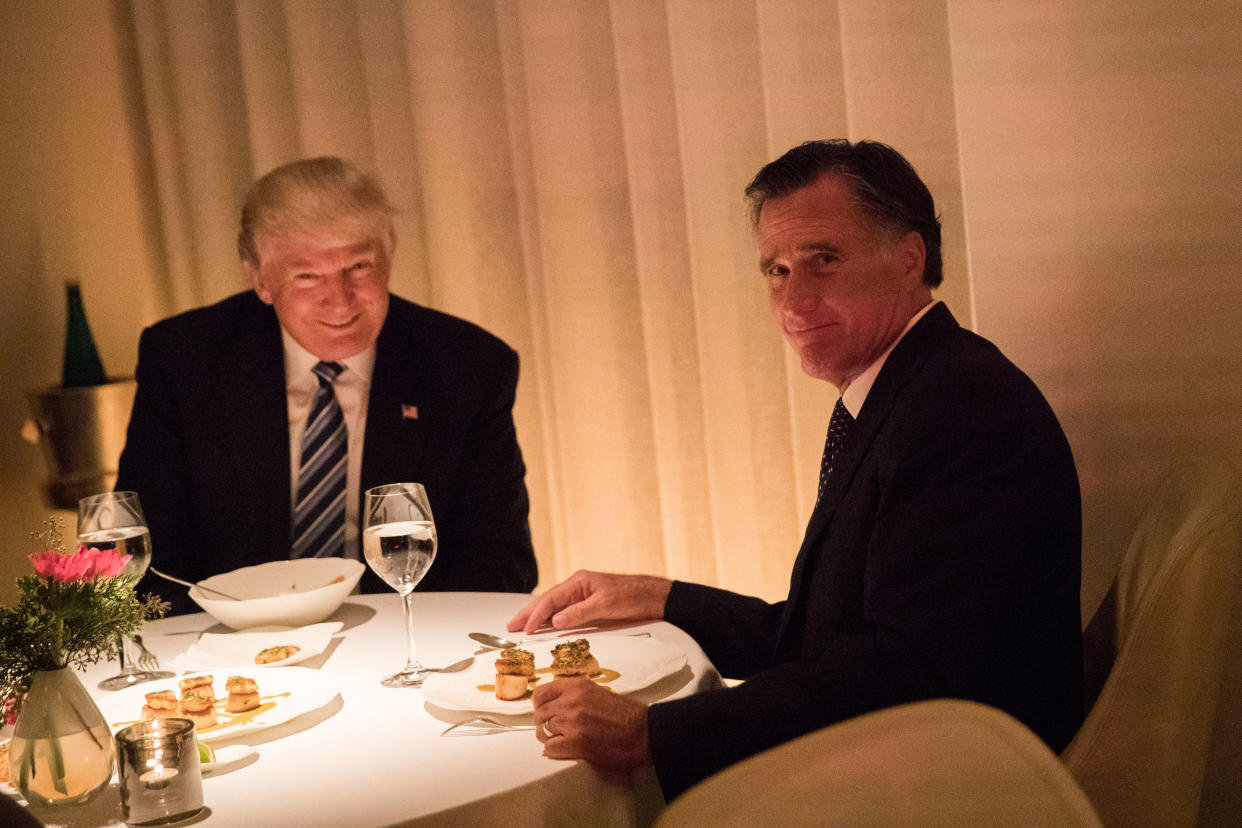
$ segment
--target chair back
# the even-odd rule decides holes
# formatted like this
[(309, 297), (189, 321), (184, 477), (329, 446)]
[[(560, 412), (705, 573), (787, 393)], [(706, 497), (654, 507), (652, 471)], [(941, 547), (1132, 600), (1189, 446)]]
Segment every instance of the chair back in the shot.
[(1025, 828), (1098, 828), (1101, 824), (1084, 795), (1056, 756), (1026, 726), (995, 708), (960, 700), (932, 700), (877, 711), (813, 732), (740, 762), (699, 783), (673, 802), (656, 823), (657, 828), (688, 828), (702, 826), (807, 826), (945, 828)]
[(1081, 728), (1061, 757), (1107, 826), (1191, 826), (1197, 823), (1202, 788), (1216, 721), (1229, 630), (1242, 566), (1242, 483), (1234, 469), (1220, 461), (1204, 459), (1178, 466), (1161, 481), (1144, 511), (1111, 590), (1087, 630), (1085, 644), (1088, 691), (1093, 675), (1106, 676)]

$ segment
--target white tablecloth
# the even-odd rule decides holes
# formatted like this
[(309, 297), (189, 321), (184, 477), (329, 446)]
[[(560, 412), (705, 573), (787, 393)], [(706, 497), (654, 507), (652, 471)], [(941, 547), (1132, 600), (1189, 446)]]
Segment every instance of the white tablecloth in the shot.
[[(585, 763), (548, 759), (532, 731), (441, 737), (446, 726), (471, 714), (441, 710), (425, 702), (421, 690), (384, 688), (378, 680), (404, 665), (405, 643), (400, 599), (395, 595), (351, 595), (332, 618), (345, 626), (325, 652), (303, 663), (339, 685), (340, 695), (325, 707), (282, 725), (235, 740), (257, 747), (257, 755), (232, 768), (204, 777), (204, 798), (208, 811), (198, 822), (213, 826), (307, 826), (484, 825), (645, 825), (663, 808), (663, 797), (650, 767), (625, 778), (608, 779)], [(428, 665), (448, 665), (481, 650), (465, 636), (468, 631), (503, 632), (505, 623), (530, 596), (494, 593), (416, 593), (414, 608), (419, 660)], [(673, 625), (661, 622), (628, 628), (624, 632), (643, 630), (684, 650), (688, 668), (635, 695), (647, 701), (688, 695), (720, 684), (719, 676), (692, 639)], [(229, 632), (203, 613), (165, 619), (144, 629), (143, 642), (165, 662), (190, 647), (204, 631)], [(78, 826), (121, 825), (116, 783), (86, 806), (34, 812), (46, 823)], [(116, 670), (116, 662), (92, 666), (81, 678), (101, 706), (109, 695), (95, 684)]]

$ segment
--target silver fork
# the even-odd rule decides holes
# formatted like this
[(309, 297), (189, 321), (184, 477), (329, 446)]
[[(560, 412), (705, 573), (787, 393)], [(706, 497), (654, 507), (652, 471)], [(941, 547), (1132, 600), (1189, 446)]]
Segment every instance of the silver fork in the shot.
[(159, 659), (155, 654), (145, 647), (140, 636), (136, 634), (132, 636), (132, 640), (137, 646), (140, 652), (137, 662), (139, 668), (145, 671), (153, 671), (158, 669), (160, 665)]
[(475, 716), (461, 721), (449, 726), (439, 735), (443, 736), (463, 726), (479, 726), (491, 732), (536, 730), (534, 725), (525, 725), (505, 724), (487, 716)]

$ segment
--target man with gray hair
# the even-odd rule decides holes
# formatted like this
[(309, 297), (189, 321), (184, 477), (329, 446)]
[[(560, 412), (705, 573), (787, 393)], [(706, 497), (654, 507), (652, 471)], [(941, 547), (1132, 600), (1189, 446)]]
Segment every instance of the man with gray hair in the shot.
[[(374, 485), (419, 481), (426, 489), (440, 538), (436, 562), (418, 587), (425, 590), (531, 591), (538, 577), (529, 531), (525, 470), (511, 413), (518, 375), (518, 355), (495, 336), (470, 323), (392, 296), (388, 284), (395, 242), (392, 207), (377, 179), (340, 158), (314, 158), (285, 164), (257, 180), (244, 200), (238, 244), (242, 267), (253, 289), (161, 322), (142, 332), (136, 375), (138, 386), (116, 488), (137, 491), (145, 510), (159, 567), (192, 582), (237, 567), (293, 557), (341, 555), (360, 558), (360, 494)], [(183, 590), (149, 582), (178, 612), (195, 609)], [(369, 569), (362, 578), (363, 592), (388, 589)]]
[(817, 499), (792, 571), (788, 596), (778, 603), (660, 577), (580, 572), (535, 598), (509, 623), (509, 630), (569, 629), (597, 621), (668, 620), (692, 635), (722, 674), (743, 683), (647, 707), (581, 678), (541, 684), (533, 693), (537, 737), (548, 755), (623, 770), (652, 762), (668, 799), (734, 762), (819, 728), (887, 706), (939, 697), (966, 698), (1006, 710), (1059, 752), (1082, 722), (1082, 670), (1079, 616), (1080, 498), (1073, 458), (1057, 419), (1035, 385), (992, 344), (961, 327), (930, 292), (941, 280), (940, 228), (932, 197), (910, 164), (892, 148), (877, 142), (835, 140), (804, 143), (762, 168), (747, 189), (762, 276), (774, 319), (808, 375), (832, 384), (840, 394), (827, 426)]

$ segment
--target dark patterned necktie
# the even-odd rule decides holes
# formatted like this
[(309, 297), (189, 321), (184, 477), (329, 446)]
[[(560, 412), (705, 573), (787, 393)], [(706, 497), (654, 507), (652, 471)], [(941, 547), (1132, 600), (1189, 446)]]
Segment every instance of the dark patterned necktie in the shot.
[(835, 405), (831, 416), (822, 457), (818, 491), (816, 505), (821, 499), (829, 476), (832, 470), (835, 459), (853, 423), (854, 419), (845, 407), (840, 397)]
[(321, 361), (312, 368), (319, 381), (319, 387), (313, 399), (303, 436), (296, 504), (294, 511), (292, 558), (342, 556), (344, 549), (347, 446), (347, 436), (343, 413), (333, 388), (333, 382), (345, 368), (339, 363)]

